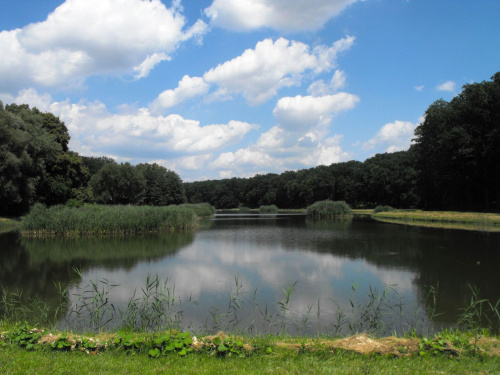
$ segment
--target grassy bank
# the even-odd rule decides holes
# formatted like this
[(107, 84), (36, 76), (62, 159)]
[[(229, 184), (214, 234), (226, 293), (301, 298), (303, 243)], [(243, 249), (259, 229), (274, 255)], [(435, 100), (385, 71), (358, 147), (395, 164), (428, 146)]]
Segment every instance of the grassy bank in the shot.
[(20, 228), (21, 224), (19, 220), (15, 220), (13, 219), (0, 217), (0, 233), (12, 231), (14, 230), (18, 230)]
[(116, 235), (133, 234), (175, 230), (192, 228), (196, 226), (200, 216), (210, 216), (214, 210), (208, 205), (186, 205), (161, 207), (141, 206), (122, 206), (86, 205), (79, 208), (75, 208), (61, 205), (48, 207), (37, 203), (31, 210), (29, 214), (23, 217), (21, 223), (21, 232), (25, 235)]
[(312, 338), (254, 337), (254, 338), (227, 336), (220, 332), (217, 336), (193, 337), (188, 333), (168, 332), (153, 334), (104, 333), (94, 336), (76, 335), (69, 332), (62, 333), (30, 329), (26, 327), (12, 327), (6, 331), (0, 326), (2, 333), (0, 340), (0, 367), (3, 373), (66, 373), (71, 369), (78, 368), (80, 373), (194, 373), (212, 374), (229, 373), (275, 374), (302, 373), (312, 374), (361, 373), (394, 374), (474, 373), (493, 374), (498, 373), (500, 345), (498, 338), (482, 338), (473, 346), (467, 344), (468, 334), (456, 333), (448, 337), (439, 336), (429, 339), (388, 337), (379, 339), (358, 335), (344, 339)]
[(371, 215), (374, 219), (387, 222), (423, 226), (440, 227), (473, 230), (500, 231), (500, 214), (484, 213), (455, 212), (445, 211), (422, 211), (418, 210), (410, 211), (405, 211), (397, 210), (389, 212), (381, 212)]

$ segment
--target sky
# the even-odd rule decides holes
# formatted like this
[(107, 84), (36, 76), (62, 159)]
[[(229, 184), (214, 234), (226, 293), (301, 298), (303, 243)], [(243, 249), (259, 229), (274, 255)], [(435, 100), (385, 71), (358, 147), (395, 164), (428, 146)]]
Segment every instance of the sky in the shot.
[(67, 125), (71, 138), (70, 149), (86, 156), (108, 156), (120, 162), (159, 164), (178, 173), (184, 181), (243, 177), (308, 168), (351, 160), (363, 161), (375, 154), (409, 149), (416, 125), (423, 121), (427, 107), (438, 99), (450, 100), (460, 92), (463, 85), (488, 80), (500, 69), (500, 0), (167, 0), (0, 0), (0, 99), (5, 104), (25, 104), (56, 114)]

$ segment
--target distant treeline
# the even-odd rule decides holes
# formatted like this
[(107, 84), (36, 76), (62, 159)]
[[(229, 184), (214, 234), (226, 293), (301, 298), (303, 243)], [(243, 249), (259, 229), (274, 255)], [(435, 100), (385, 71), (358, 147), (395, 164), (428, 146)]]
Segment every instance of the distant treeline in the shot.
[(452, 209), (459, 210), (500, 211), (500, 72), (492, 76), (492, 81), (464, 85), (462, 92), (450, 102), (438, 100), (427, 109), (425, 121), (416, 128), (414, 142), (408, 151), (379, 154), (362, 162), (352, 161), (279, 174), (258, 175), (247, 179), (237, 178), (187, 183), (183, 183), (176, 173), (156, 164), (140, 164), (134, 167), (128, 163), (118, 164), (108, 157), (84, 157), (68, 149), (69, 133), (64, 123), (51, 113), (43, 113), (26, 105), (3, 105), (0, 101), (0, 216), (25, 214), (34, 203), (43, 203), (48, 206), (65, 203), (92, 202), (103, 204), (126, 204), (160, 206), (174, 204), (207, 202), (218, 208), (277, 206), (281, 208), (303, 208), (321, 200), (345, 201), (354, 208), (388, 205), (398, 208)]
[(274, 204), (281, 208), (304, 208), (315, 202), (328, 199), (336, 201), (343, 200), (357, 208), (387, 205), (399, 208), (452, 209), (459, 210), (500, 211), (500, 72), (492, 76), (492, 81), (464, 85), (462, 92), (450, 102), (438, 100), (427, 109), (424, 122), (416, 128), (414, 142), (408, 151), (378, 154), (364, 162), (352, 161), (296, 171), (289, 171), (279, 174), (258, 175), (249, 179), (236, 178), (188, 183), (184, 184), (188, 200), (193, 203), (208, 202), (219, 208), (230, 208), (242, 205), (254, 208)]
[(162, 206), (185, 203), (186, 199), (182, 181), (176, 173), (156, 164), (141, 164), (134, 166), (128, 163), (118, 164), (111, 158), (103, 157), (85, 157), (69, 150), (68, 145), (70, 138), (67, 127), (59, 118), (50, 113), (43, 113), (36, 108), (30, 109), (27, 104), (19, 105), (13, 104), (4, 106), (0, 100), (0, 215), (20, 215), (26, 213), (33, 204), (42, 203), (48, 206), (69, 203), (75, 205), (85, 202), (93, 202), (112, 205), (125, 204)]

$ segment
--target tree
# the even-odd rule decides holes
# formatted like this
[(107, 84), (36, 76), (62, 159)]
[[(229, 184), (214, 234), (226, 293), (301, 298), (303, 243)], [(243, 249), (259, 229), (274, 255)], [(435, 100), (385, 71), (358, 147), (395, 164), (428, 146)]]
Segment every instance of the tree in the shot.
[(140, 170), (129, 163), (119, 164), (114, 164), (110, 163), (104, 165), (91, 179), (89, 184), (92, 189), (96, 202), (104, 204), (141, 204), (143, 200), (146, 187), (146, 180)]
[(181, 180), (178, 174), (164, 167), (160, 166), (156, 164), (138, 164), (137, 167), (144, 176), (146, 183), (145, 191), (142, 203), (148, 205), (159, 206), (163, 206), (175, 204), (183, 204), (186, 200), (185, 190)]

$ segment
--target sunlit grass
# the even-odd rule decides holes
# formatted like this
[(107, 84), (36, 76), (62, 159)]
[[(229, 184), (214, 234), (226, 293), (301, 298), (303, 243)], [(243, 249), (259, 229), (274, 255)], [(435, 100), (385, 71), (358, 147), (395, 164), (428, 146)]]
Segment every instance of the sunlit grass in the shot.
[(500, 214), (488, 213), (461, 212), (443, 211), (422, 211), (418, 210), (412, 211), (406, 211), (399, 210), (390, 212), (380, 212), (372, 215), (373, 218), (381, 221), (385, 221), (393, 223), (400, 223), (412, 225), (439, 227), (473, 230), (500, 231)]

